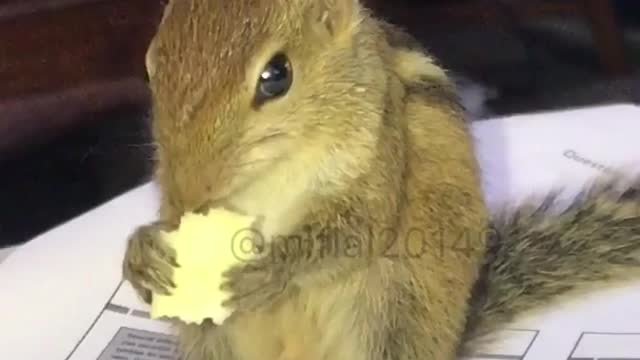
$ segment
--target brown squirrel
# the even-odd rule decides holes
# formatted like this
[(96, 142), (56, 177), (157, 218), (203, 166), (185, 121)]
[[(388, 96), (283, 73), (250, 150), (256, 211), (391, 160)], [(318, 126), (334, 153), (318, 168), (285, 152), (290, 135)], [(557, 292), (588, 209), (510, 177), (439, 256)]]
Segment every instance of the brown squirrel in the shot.
[(570, 208), (553, 213), (550, 201), (527, 205), (498, 217), (490, 216), (483, 198), (473, 144), (455, 93), (446, 73), (415, 40), (402, 30), (376, 18), (356, 0), (173, 0), (169, 4), (148, 52), (147, 66), (153, 98), (153, 132), (157, 146), (157, 181), (163, 194), (158, 222), (139, 227), (130, 238), (123, 266), (124, 276), (148, 303), (153, 292), (171, 293), (175, 254), (157, 237), (158, 230), (175, 227), (183, 213), (221, 205), (263, 218), (259, 230), (262, 250), (271, 255), (228, 270), (224, 287), (234, 295), (225, 304), (235, 312), (222, 326), (178, 324), (182, 360), (347, 359), (455, 359), (478, 338), (560, 294), (605, 280), (622, 279), (640, 271), (640, 197), (629, 187), (616, 187), (616, 181), (589, 188)]

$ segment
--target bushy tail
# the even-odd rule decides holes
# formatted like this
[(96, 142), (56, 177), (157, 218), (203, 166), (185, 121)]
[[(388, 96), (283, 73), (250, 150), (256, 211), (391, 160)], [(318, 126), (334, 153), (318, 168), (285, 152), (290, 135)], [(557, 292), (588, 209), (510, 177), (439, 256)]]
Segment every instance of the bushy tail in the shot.
[(550, 196), (541, 203), (519, 207), (516, 211), (509, 211), (493, 220), (494, 231), (489, 242), (489, 256), (471, 304), (470, 316), (464, 343), (469, 344), (480, 336), (491, 332), (513, 320), (516, 315), (547, 303), (553, 298), (574, 290), (585, 290), (601, 281), (624, 280), (630, 277), (640, 279), (640, 177), (630, 185), (612, 181), (590, 185), (570, 206), (560, 210), (553, 208), (558, 204), (557, 196)]

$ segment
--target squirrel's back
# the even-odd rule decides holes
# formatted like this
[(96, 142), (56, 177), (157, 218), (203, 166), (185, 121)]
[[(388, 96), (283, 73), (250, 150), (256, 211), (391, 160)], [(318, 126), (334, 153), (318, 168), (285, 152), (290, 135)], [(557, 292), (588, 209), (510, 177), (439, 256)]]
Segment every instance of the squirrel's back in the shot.
[[(583, 191), (567, 205), (562, 203), (553, 189), (546, 194), (531, 194), (531, 200), (506, 208), (492, 217), (487, 242), (487, 250), (483, 267), (471, 298), (466, 333), (462, 340), (461, 351), (472, 351), (478, 340), (513, 321), (526, 312), (546, 306), (572, 292), (594, 290), (608, 283), (616, 283), (630, 279), (640, 279), (640, 176), (629, 175), (630, 178), (615, 178), (603, 177), (585, 185)], [(424, 62), (431, 62), (434, 68), (428, 73), (443, 75), (426, 77), (423, 69), (422, 75), (411, 73), (411, 66), (407, 70), (407, 82), (427, 89), (449, 83), (444, 71), (437, 65), (426, 50), (411, 35), (392, 25), (381, 22), (390, 45), (416, 57), (419, 53)], [(455, 97), (448, 96), (448, 86), (440, 87), (440, 101), (455, 107)]]

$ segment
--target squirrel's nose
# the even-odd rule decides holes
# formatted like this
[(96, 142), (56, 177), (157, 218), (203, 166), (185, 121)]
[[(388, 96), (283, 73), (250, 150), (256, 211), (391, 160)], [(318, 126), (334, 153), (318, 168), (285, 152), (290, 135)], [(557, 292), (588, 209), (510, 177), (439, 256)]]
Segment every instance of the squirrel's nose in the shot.
[(205, 167), (195, 169), (192, 171), (185, 171), (177, 176), (176, 187), (178, 197), (182, 205), (183, 212), (191, 212), (200, 210), (220, 201), (225, 196), (227, 188), (222, 171), (211, 172)]
[(181, 217), (184, 213), (194, 211), (203, 205), (211, 192), (212, 186), (203, 179), (202, 172), (193, 167), (182, 162), (181, 166), (171, 167), (167, 166), (159, 173), (159, 177), (164, 195), (163, 205), (168, 206), (168, 211), (165, 215), (165, 220), (172, 219)]
[(206, 185), (200, 181), (193, 179), (195, 180), (190, 181), (189, 185), (181, 187), (181, 196), (183, 204), (184, 212), (191, 212), (196, 211), (207, 205), (211, 195), (210, 186)]

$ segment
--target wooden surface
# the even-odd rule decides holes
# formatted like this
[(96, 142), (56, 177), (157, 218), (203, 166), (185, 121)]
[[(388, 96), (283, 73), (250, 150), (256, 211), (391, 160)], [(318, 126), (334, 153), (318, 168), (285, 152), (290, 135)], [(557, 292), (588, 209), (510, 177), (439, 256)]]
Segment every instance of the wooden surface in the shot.
[(154, 7), (156, 13), (159, 8), (157, 0), (76, 1), (75, 5), (56, 7), (29, 13), (22, 13), (0, 20), (0, 42), (2, 49), (0, 56), (0, 98), (27, 96), (45, 92), (56, 91), (95, 82), (130, 76), (143, 76), (145, 45), (155, 27)]
[(0, 2), (0, 43), (2, 47), (0, 54), (0, 88), (0, 156), (31, 144), (62, 131), (87, 118), (86, 114), (115, 106), (137, 104), (143, 106), (147, 100), (144, 64), (144, 54), (161, 16), (164, 4), (163, 0), (5, 0)]

